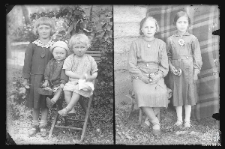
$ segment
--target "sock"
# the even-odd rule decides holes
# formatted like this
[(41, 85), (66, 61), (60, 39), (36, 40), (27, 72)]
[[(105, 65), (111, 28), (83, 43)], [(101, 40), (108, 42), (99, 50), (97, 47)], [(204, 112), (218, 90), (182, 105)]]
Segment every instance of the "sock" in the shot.
[(191, 112), (191, 105), (185, 105), (185, 121), (186, 121), (190, 122)]
[(153, 129), (155, 129), (159, 130), (160, 128), (160, 124), (158, 118), (155, 118), (153, 121), (152, 119)]
[(36, 126), (40, 125), (39, 124), (38, 120), (33, 120), (32, 123), (32, 125)]
[(47, 124), (47, 120), (41, 120), (40, 123), (40, 127), (45, 127)]
[(177, 106), (176, 109), (177, 117), (177, 121), (182, 121), (180, 122), (184, 121), (182, 119), (182, 106)]

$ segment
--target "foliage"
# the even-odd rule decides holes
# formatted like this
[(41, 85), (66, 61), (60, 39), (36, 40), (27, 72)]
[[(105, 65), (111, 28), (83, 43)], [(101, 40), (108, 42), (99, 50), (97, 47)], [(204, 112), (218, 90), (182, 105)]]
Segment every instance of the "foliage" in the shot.
[(220, 146), (220, 131), (217, 126), (216, 121), (209, 117), (210, 118), (200, 120), (199, 122), (193, 119), (192, 118), (191, 124), (192, 122), (192, 128), (186, 129), (183, 127), (179, 130), (170, 129), (174, 124), (176, 120), (176, 114), (174, 110), (168, 109), (163, 109), (166, 111), (163, 113), (161, 113), (161, 120), (160, 122), (161, 126), (162, 134), (161, 138), (156, 138), (152, 133), (152, 124), (148, 127), (144, 127), (138, 124), (138, 110), (131, 112), (133, 113), (130, 118), (127, 118), (128, 114), (128, 105), (130, 109), (130, 105), (127, 104), (120, 107), (121, 105), (117, 106), (115, 110), (115, 115), (116, 121), (115, 119), (116, 131), (116, 142), (119, 144), (140, 145), (182, 145), (186, 144), (190, 145), (194, 144), (195, 145), (211, 145)]
[(11, 39), (12, 37), (12, 41), (17, 42), (27, 41), (32, 42), (37, 39), (37, 36), (33, 34), (35, 33), (32, 32), (32, 27), (29, 23), (29, 25), (25, 25), (21, 27), (19, 27), (12, 32)]
[(24, 111), (26, 110), (25, 106), (24, 106), (26, 101), (27, 91), (23, 84), (22, 85), (23, 79), (24, 78), (18, 77), (12, 77), (12, 75), (17, 75), (21, 73), (22, 72), (17, 72), (19, 71), (15, 68), (14, 70), (9, 73), (8, 72), (7, 81), (7, 102), (9, 106), (9, 110), (13, 119), (19, 119), (22, 115), (23, 117), (27, 115)]

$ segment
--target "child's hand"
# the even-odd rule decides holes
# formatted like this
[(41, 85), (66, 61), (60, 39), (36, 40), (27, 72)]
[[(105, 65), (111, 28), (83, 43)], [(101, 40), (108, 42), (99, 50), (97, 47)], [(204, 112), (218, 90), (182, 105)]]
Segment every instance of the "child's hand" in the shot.
[(151, 77), (153, 81), (149, 83), (151, 83), (154, 84), (158, 82), (161, 78), (162, 77), (161, 73), (156, 73), (158, 74), (153, 74), (149, 76)]
[(150, 82), (148, 77), (144, 76), (140, 79), (144, 82), (144, 83), (149, 84)]
[(198, 75), (199, 71), (195, 69), (194, 70), (194, 76), (193, 76), (195, 81), (198, 80)]
[(178, 70), (173, 66), (170, 66), (170, 69), (174, 75), (175, 74), (178, 73), (176, 71)]
[(64, 87), (64, 84), (60, 84), (60, 86), (63, 90)]
[(42, 87), (46, 88), (45, 87), (49, 86), (49, 84), (48, 80), (45, 80), (45, 81), (42, 86)]

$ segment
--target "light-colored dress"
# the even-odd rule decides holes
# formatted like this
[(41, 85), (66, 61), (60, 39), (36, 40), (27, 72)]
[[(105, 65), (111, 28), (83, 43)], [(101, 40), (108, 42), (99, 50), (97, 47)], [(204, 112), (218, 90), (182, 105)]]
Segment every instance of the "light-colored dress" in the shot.
[[(129, 62), (128, 66), (130, 74), (132, 79), (133, 85), (133, 89), (137, 100), (138, 106), (139, 107), (167, 107), (168, 105), (168, 90), (164, 82), (164, 78), (167, 74), (169, 70), (168, 63), (168, 59), (166, 50), (166, 46), (165, 42), (161, 40), (156, 38), (152, 41), (151, 42), (147, 41), (141, 36), (140, 37), (132, 42), (129, 53)], [(147, 84), (138, 78), (148, 74), (157, 72), (158, 71), (162, 71), (163, 76), (157, 83), (153, 84)]]
[[(98, 71), (97, 64), (93, 57), (87, 54), (86, 54), (81, 57), (76, 56), (78, 55), (72, 54), (66, 58), (64, 62), (63, 68), (61, 68), (66, 70), (64, 71), (71, 71), (80, 75), (84, 75), (85, 73), (89, 75), (91, 75), (96, 72)], [(68, 83), (66, 83), (63, 90), (66, 91), (71, 91), (81, 95), (85, 97), (90, 97), (92, 94), (93, 90), (91, 91), (79, 90), (78, 79), (73, 78), (69, 77), (69, 79)]]
[[(167, 46), (168, 58), (169, 60), (176, 69), (181, 68), (182, 72), (181, 76), (177, 76), (171, 73), (170, 74), (171, 84), (171, 88), (173, 91), (173, 105), (175, 106), (190, 105), (195, 105), (197, 102), (197, 97), (196, 86), (194, 80), (193, 73), (194, 75), (194, 69), (195, 69), (200, 72), (202, 65), (202, 60), (200, 48), (198, 39), (193, 35), (187, 32), (182, 36), (177, 33), (171, 36), (167, 39)], [(181, 39), (185, 40), (184, 41), (184, 45), (180, 45), (178, 41)]]

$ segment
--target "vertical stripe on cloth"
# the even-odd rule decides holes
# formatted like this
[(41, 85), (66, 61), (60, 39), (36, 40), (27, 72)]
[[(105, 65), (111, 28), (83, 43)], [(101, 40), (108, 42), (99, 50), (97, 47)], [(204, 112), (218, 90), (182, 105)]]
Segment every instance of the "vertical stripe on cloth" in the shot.
[[(219, 74), (218, 76), (219, 68), (218, 64), (219, 60), (219, 36), (212, 35), (212, 31), (220, 28), (219, 11), (218, 6), (214, 5), (169, 5), (158, 5), (156, 6), (149, 6), (146, 15), (149, 16), (153, 16), (158, 22), (160, 29), (158, 33), (156, 33), (155, 37), (161, 39), (164, 41), (176, 31), (176, 28), (173, 23), (174, 18), (176, 13), (184, 9), (189, 15), (191, 19), (191, 23), (190, 27), (188, 31), (195, 36), (199, 40), (203, 63), (201, 71), (199, 75), (199, 79), (197, 82), (197, 86), (198, 96), (199, 96), (197, 105), (192, 107), (192, 116), (198, 119), (200, 119), (213, 116), (211, 114), (218, 112), (219, 106)], [(169, 86), (170, 78), (166, 75), (165, 80), (166, 85)]]

